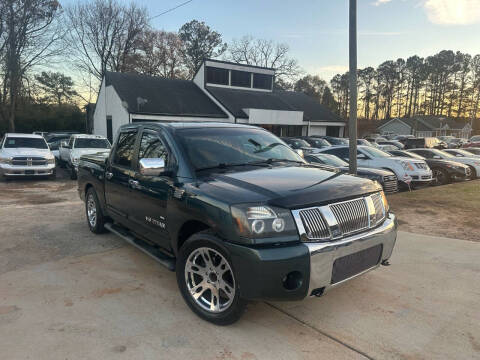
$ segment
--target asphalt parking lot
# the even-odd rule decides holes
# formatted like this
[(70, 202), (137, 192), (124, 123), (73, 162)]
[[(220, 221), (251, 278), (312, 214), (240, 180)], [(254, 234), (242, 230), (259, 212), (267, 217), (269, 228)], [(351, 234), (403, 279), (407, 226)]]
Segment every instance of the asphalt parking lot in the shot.
[(60, 172), (57, 181), (22, 181), (0, 182), (0, 359), (320, 359), (433, 359), (480, 359), (480, 281), (479, 243), (400, 232), (390, 267), (380, 268), (327, 293), (324, 297), (308, 299), (302, 302), (270, 303), (258, 302), (250, 304), (244, 317), (237, 323), (228, 327), (217, 327), (201, 320), (193, 314), (182, 300), (173, 274), (136, 249), (127, 245), (111, 234), (96, 236), (90, 233), (86, 224), (83, 206), (76, 192), (75, 183)]

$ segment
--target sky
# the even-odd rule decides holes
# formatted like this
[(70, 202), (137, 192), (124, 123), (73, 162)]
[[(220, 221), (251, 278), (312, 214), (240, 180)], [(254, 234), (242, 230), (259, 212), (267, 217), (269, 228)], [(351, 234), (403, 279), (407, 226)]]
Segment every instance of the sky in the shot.
[[(170, 31), (176, 31), (185, 23), (193, 19), (204, 21), (213, 29), (221, 33), (226, 42), (249, 35), (288, 44), (291, 50), (291, 56), (297, 59), (305, 72), (319, 75), (327, 81), (335, 74), (345, 72), (348, 68), (348, 0), (193, 0), (187, 4), (152, 20), (152, 24), (155, 28)], [(415, 54), (423, 57), (431, 55), (443, 49), (466, 52), (474, 55), (480, 53), (480, 0), (358, 0), (358, 67), (375, 66), (386, 60), (394, 60), (400, 57), (405, 58)], [(149, 14), (153, 16), (180, 4), (186, 0), (135, 0), (137, 4), (147, 7)], [(67, 4), (75, 0), (65, 0), (61, 4)]]

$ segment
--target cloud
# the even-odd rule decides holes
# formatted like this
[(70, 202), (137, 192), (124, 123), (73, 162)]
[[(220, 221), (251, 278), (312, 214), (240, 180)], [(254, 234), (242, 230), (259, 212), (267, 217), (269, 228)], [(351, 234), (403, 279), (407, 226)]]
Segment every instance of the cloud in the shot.
[(480, 0), (426, 0), (423, 5), (428, 17), (429, 21), (435, 24), (446, 25), (466, 25), (480, 22)]
[(348, 71), (349, 67), (345, 65), (341, 65), (335, 64), (334, 65), (318, 66), (306, 66), (305, 69), (308, 73), (312, 74), (316, 74), (320, 76), (323, 80), (329, 81), (334, 75), (338, 74), (342, 74)]
[(375, 6), (379, 6), (390, 2), (393, 0), (379, 0), (375, 1), (374, 3), (371, 3)]
[(359, 31), (358, 34), (360, 36), (396, 36), (404, 34), (405, 33), (400, 32), (388, 31)]

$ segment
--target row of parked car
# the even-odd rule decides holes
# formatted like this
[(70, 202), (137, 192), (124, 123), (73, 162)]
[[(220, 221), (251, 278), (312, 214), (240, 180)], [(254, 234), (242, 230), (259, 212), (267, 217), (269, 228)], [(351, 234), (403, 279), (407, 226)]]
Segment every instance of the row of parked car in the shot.
[(80, 156), (87, 154), (109, 151), (111, 146), (108, 140), (104, 136), (73, 133), (47, 133), (35, 134), (6, 133), (0, 142), (0, 175), (7, 178), (27, 176), (40, 176), (54, 178), (56, 177), (56, 165), (67, 168), (72, 179), (76, 179), (78, 170), (78, 165)]
[[(387, 193), (397, 192), (399, 188), (416, 188), (429, 185), (441, 185), (453, 182), (474, 179), (480, 177), (480, 147), (449, 148), (436, 138), (418, 138), (410, 137), (391, 139), (379, 138), (357, 139), (357, 153), (358, 175), (380, 182)], [(349, 163), (349, 139), (326, 136), (310, 136), (312, 137), (282, 138), (289, 146), (305, 158), (308, 162), (317, 164), (327, 170), (347, 172)]]

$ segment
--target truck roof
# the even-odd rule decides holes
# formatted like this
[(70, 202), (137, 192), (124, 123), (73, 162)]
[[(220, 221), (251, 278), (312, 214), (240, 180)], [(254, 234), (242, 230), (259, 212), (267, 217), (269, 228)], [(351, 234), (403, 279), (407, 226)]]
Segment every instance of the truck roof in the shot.
[(72, 134), (71, 137), (78, 138), (92, 138), (105, 139), (107, 138), (101, 135), (87, 134)]
[(174, 122), (167, 122), (147, 121), (142, 122), (135, 122), (134, 124), (130, 124), (122, 125), (120, 129), (129, 128), (134, 128), (143, 125), (155, 126), (161, 128), (177, 129), (200, 128), (217, 128), (221, 127), (236, 128), (247, 128), (258, 129), (258, 127), (245, 124), (237, 124), (222, 122)]
[(8, 137), (14, 137), (31, 138), (39, 138), (44, 139), (42, 135), (33, 134), (23, 133), (6, 133), (5, 136)]

